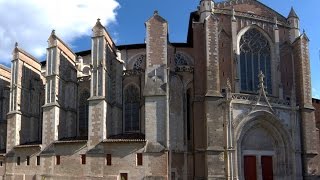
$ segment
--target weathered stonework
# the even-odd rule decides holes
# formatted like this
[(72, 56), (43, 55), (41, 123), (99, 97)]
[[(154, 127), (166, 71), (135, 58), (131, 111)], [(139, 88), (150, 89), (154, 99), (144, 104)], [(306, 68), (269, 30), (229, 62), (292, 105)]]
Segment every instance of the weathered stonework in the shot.
[[(146, 23), (146, 44), (116, 46), (106, 29), (98, 19), (92, 30), (92, 50), (75, 53), (53, 31), (48, 40), (47, 57), (46, 61), (40, 63), (32, 56), (16, 45), (13, 52), (11, 71), (0, 65), (0, 179), (42, 180), (79, 179), (97, 179), (119, 180), (128, 179), (161, 180), (246, 179), (249, 175), (248, 169), (255, 171), (254, 179), (277, 179), (296, 180), (320, 178), (319, 132), (320, 124), (320, 101), (311, 98), (310, 62), (307, 33), (300, 34), (298, 17), (292, 8), (287, 18), (258, 1), (244, 0), (216, 2), (209, 0), (201, 0), (197, 11), (191, 13), (187, 43), (170, 43), (168, 37), (168, 22), (156, 11)], [(267, 46), (265, 59), (256, 59), (249, 54), (249, 42), (239, 43), (247, 32), (255, 32)], [(255, 87), (255, 89), (245, 89), (243, 85)], [(272, 84), (272, 89), (267, 89), (267, 83)], [(246, 77), (249, 82), (242, 82)], [(257, 73), (255, 67), (261, 68)]]

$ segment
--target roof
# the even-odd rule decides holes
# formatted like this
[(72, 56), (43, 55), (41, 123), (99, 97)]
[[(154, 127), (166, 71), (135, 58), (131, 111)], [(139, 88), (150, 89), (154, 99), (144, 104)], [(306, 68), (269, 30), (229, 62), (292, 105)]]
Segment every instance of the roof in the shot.
[(171, 43), (172, 46), (177, 47), (183, 47), (181, 48), (186, 47), (190, 47), (192, 46), (188, 43)]
[(320, 99), (312, 98), (312, 102), (315, 103), (320, 104)]
[(109, 136), (108, 139), (132, 139), (130, 140), (135, 139), (143, 139), (143, 140), (145, 139), (145, 135), (141, 133), (128, 133), (124, 134), (121, 134)]
[(299, 18), (296, 13), (294, 9), (293, 8), (292, 6), (288, 17), (288, 18), (293, 17), (295, 18)]
[(71, 48), (61, 39), (55, 34), (55, 30), (52, 30), (51, 34), (49, 38), (50, 40), (50, 37), (56, 38), (58, 40), (73, 54), (75, 54)]
[(287, 18), (278, 12), (271, 8), (261, 2), (257, 0), (248, 0), (236, 1), (239, 3), (235, 3), (235, 1), (225, 0), (224, 1), (218, 2), (215, 3), (217, 8), (231, 7), (235, 5), (236, 4), (244, 4), (249, 2), (249, 3), (251, 2), (256, 3), (264, 7), (272, 12), (277, 15), (277, 19), (285, 22)]
[(35, 61), (35, 62), (40, 64), (40, 62), (36, 59), (38, 58), (36, 58), (21, 48), (17, 47), (16, 48), (16, 49), (31, 59)]
[(68, 143), (66, 144), (71, 143), (85, 143), (88, 141), (86, 140), (58, 140), (60, 141), (55, 141), (54, 144), (65, 144)]
[[(146, 48), (146, 44), (144, 43), (142, 44), (133, 44), (121, 45), (117, 46), (117, 49), (120, 50), (137, 49), (144, 49)], [(190, 44), (188, 43), (171, 43), (172, 46), (177, 47), (190, 47)], [(88, 51), (90, 51), (89, 49)]]
[(141, 133), (130, 133), (126, 134), (123, 134), (113, 135), (102, 141), (105, 142), (111, 143), (124, 142), (146, 142), (145, 137), (145, 135)]
[(83, 57), (87, 55), (90, 55), (91, 54), (91, 50), (87, 50), (83, 51), (77, 52), (75, 54), (78, 56), (82, 56)]
[(146, 48), (146, 44), (144, 43), (142, 44), (135, 44), (121, 45), (117, 46), (118, 51), (119, 50), (130, 49), (141, 49)]
[(167, 23), (167, 21), (161, 16), (159, 14), (157, 10), (155, 10), (153, 16), (150, 17), (146, 22), (146, 23), (153, 19), (155, 19), (160, 22), (163, 23)]
[(111, 47), (112, 48), (116, 47), (116, 45), (110, 35), (105, 26), (102, 25), (99, 18), (98, 18), (96, 23), (94, 27), (92, 29), (93, 32), (97, 31), (98, 33), (99, 31), (99, 29), (103, 29), (105, 33), (106, 33), (109, 38), (107, 39), (110, 39), (112, 44)]
[(309, 42), (310, 41), (307, 35), (306, 34), (305, 30), (303, 33), (292, 42), (292, 44), (294, 44), (300, 39), (304, 38)]
[(54, 144), (58, 144), (71, 143), (86, 143), (88, 138), (87, 136), (80, 136), (78, 137), (71, 137), (63, 138), (59, 140), (54, 142)]
[(144, 139), (106, 139), (104, 140), (103, 141), (103, 142), (108, 143), (125, 143), (134, 142), (132, 143), (139, 142), (146, 142), (146, 140)]
[(0, 68), (6, 70), (7, 72), (11, 72), (11, 69), (7, 67), (4, 65), (0, 64)]

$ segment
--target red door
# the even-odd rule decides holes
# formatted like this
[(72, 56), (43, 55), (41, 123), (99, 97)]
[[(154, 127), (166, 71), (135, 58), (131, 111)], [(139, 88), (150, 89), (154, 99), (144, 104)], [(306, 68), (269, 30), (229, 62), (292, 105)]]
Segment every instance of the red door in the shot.
[(244, 156), (244, 174), (245, 180), (257, 180), (256, 162), (256, 156)]
[(273, 180), (273, 169), (272, 160), (272, 156), (262, 156), (261, 159), (262, 170), (262, 174), (263, 180)]

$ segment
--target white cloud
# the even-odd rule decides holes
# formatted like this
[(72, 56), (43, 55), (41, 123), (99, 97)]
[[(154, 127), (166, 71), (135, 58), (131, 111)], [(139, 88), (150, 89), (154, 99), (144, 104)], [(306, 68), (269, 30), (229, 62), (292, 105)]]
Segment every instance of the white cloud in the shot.
[(312, 88), (312, 92), (313, 98), (320, 99), (320, 94), (318, 90), (314, 88)]
[(18, 42), (20, 47), (24, 49), (31, 54), (37, 57), (41, 57), (46, 53), (47, 41), (52, 29), (56, 29), (56, 34), (65, 42), (69, 43), (76, 38), (85, 35), (90, 35), (97, 18), (101, 18), (101, 23), (106, 26), (112, 22), (115, 22), (116, 10), (119, 6), (119, 3), (115, 0), (0, 0), (0, 17), (2, 17), (0, 23), (0, 63), (10, 63), (12, 50), (15, 42)]

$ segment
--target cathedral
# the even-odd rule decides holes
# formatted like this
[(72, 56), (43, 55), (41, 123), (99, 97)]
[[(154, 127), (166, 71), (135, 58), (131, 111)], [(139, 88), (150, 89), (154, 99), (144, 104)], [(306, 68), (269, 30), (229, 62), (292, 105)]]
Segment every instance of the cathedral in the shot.
[(319, 131), (320, 125), (320, 100), (312, 99), (309, 48), (309, 40), (307, 34), (299, 29), (299, 17), (292, 8), (286, 17), (256, 0), (240, 0), (222, 1), (201, 0), (198, 7), (190, 15), (187, 37), (187, 41), (182, 43), (169, 42), (168, 23), (156, 10), (145, 23), (146, 30), (145, 43), (141, 44), (116, 45), (109, 33), (98, 19), (92, 30), (91, 50), (75, 52), (59, 37), (59, 32), (52, 31), (48, 39), (47, 55), (45, 61), (41, 62), (22, 49), (23, 45), (16, 43), (12, 53), (11, 69), (0, 65), (0, 179), (9, 180), (199, 180), (309, 180), (320, 179)]

